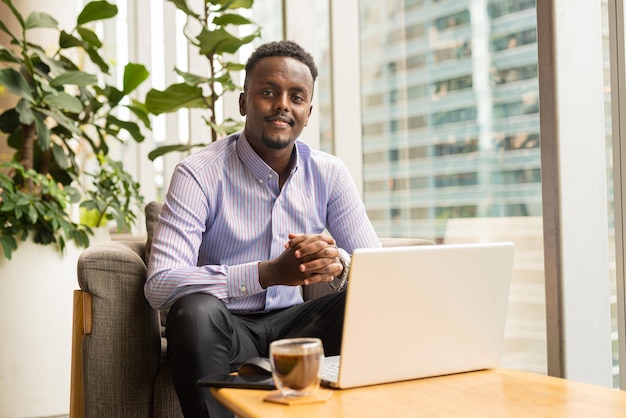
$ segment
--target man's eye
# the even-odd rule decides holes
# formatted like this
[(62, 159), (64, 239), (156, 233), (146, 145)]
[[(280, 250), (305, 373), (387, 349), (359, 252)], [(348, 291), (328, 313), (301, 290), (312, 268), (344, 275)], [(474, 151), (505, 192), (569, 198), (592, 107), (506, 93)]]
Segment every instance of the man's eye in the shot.
[(304, 101), (305, 100), (304, 97), (300, 96), (294, 96), (293, 95), (292, 100), (295, 102), (299, 103)]
[(266, 96), (271, 96), (272, 94), (272, 92), (268, 90), (264, 90), (266, 91), (261, 91), (261, 95)]

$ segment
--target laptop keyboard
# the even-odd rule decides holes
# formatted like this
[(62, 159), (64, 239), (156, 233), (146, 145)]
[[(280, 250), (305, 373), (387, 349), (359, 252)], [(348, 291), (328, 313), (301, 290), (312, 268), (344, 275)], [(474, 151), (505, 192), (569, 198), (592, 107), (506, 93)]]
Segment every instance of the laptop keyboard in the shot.
[(322, 381), (336, 382), (338, 381), (339, 367), (340, 362), (339, 361), (339, 356), (331, 356), (329, 357), (325, 357), (324, 361), (324, 365), (322, 369), (321, 376)]

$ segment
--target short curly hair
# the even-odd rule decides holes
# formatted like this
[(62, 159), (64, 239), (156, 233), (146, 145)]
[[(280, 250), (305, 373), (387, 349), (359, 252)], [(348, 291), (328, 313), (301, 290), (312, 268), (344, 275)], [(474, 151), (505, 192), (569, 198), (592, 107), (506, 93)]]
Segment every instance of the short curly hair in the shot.
[(266, 43), (258, 47), (252, 54), (247, 61), (245, 66), (246, 76), (246, 83), (248, 75), (263, 58), (272, 57), (288, 57), (296, 59), (306, 65), (310, 70), (314, 83), (318, 74), (317, 66), (311, 54), (304, 50), (301, 46), (294, 42), (289, 40), (282, 40), (273, 42)]

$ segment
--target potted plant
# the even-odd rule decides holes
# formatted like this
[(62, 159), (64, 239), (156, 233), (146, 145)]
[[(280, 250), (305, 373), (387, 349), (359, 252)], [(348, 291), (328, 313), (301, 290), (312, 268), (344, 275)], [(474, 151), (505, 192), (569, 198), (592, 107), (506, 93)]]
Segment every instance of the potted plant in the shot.
[[(141, 124), (149, 128), (148, 111), (130, 96), (149, 75), (144, 66), (132, 63), (125, 66), (122, 88), (118, 88), (106, 82), (110, 67), (101, 55), (102, 42), (91, 26), (96, 22), (117, 16), (117, 7), (106, 1), (89, 1), (77, 16), (75, 27), (68, 32), (60, 28), (56, 19), (46, 13), (33, 12), (24, 17), (10, 0), (2, 0), (10, 12), (0, 17), (0, 30), (10, 38), (10, 45), (0, 45), (0, 89), (17, 97), (16, 104), (0, 113), (0, 131), (8, 134), (7, 143), (14, 152), (0, 167), (0, 241), (4, 255), (0, 257), (0, 325), (6, 338), (0, 338), (0, 416), (50, 416), (67, 414), (69, 406), (72, 306), (72, 292), (76, 287), (76, 263), (81, 247), (88, 244), (91, 227), (80, 222), (78, 206), (116, 221), (119, 227), (127, 226), (136, 220), (133, 205), (142, 202), (138, 186), (120, 163), (111, 158), (109, 146), (117, 142), (143, 141)], [(58, 39), (54, 46), (38, 44), (32, 34), (35, 29), (53, 33), (45, 40)], [(118, 117), (120, 108), (127, 108), (138, 122)], [(8, 18), (17, 21), (17, 29), (11, 31)], [(35, 381), (38, 389), (32, 390)]]
[(90, 227), (105, 227), (108, 221), (115, 221), (118, 231), (124, 231), (131, 225), (135, 224), (137, 220), (136, 211), (132, 208), (142, 208), (144, 204), (144, 198), (140, 191), (140, 186), (129, 173), (124, 170), (121, 162), (113, 160), (102, 152), (97, 155), (98, 164), (95, 172), (86, 171), (87, 184), (91, 184), (86, 191), (86, 196), (80, 205), (81, 209), (81, 223)]
[[(1, 230), (0, 241), (6, 258), (10, 259), (18, 244), (31, 234), (37, 244), (55, 244), (63, 250), (67, 241), (73, 241), (80, 246), (87, 245), (90, 228), (71, 216), (68, 207), (82, 198), (92, 199), (86, 206), (97, 206), (98, 195), (86, 194), (81, 181), (88, 157), (99, 154), (108, 157), (110, 140), (123, 141), (124, 136), (141, 143), (144, 137), (138, 124), (131, 120), (123, 120), (117, 116), (118, 109), (124, 106), (149, 128), (148, 114), (141, 103), (128, 98), (148, 76), (145, 66), (131, 63), (125, 67), (123, 88), (119, 89), (109, 84), (100, 85), (98, 77), (109, 74), (109, 66), (100, 54), (102, 43), (96, 34), (89, 26), (94, 22), (115, 17), (118, 7), (105, 1), (94, 1), (87, 4), (77, 17), (76, 25), (69, 33), (59, 28), (56, 19), (46, 13), (34, 12), (24, 18), (9, 0), (3, 0), (19, 23), (20, 33), (13, 33), (1, 19), (0, 28), (11, 40), (11, 48), (0, 45), (0, 86), (20, 99), (15, 105), (0, 114), (0, 130), (8, 135), (8, 145), (15, 150), (12, 163), (1, 165), (4, 172), (0, 211)], [(33, 42), (27, 37), (32, 29), (47, 29), (58, 33), (58, 44), (51, 53), (50, 48)], [(54, 180), (58, 186), (53, 195), (37, 185), (43, 181), (42, 176)], [(75, 62), (87, 56), (96, 74), (83, 69)], [(43, 202), (55, 204), (55, 210), (46, 212)], [(117, 219), (134, 222), (134, 218), (122, 216)], [(95, 161), (110, 163), (110, 159), (104, 158)]]
[[(211, 127), (212, 141), (241, 129), (243, 124), (230, 118), (218, 123), (216, 107), (219, 100), (225, 93), (242, 90), (234, 81), (231, 74), (244, 70), (244, 65), (229, 60), (229, 54), (235, 54), (242, 46), (250, 43), (260, 36), (260, 28), (253, 22), (238, 12), (252, 8), (253, 0), (204, 0), (202, 12), (195, 12), (185, 0), (168, 0), (188, 17), (184, 32), (190, 47), (196, 50), (199, 55), (206, 58), (208, 66), (208, 74), (197, 74), (174, 69), (183, 81), (168, 86), (165, 90), (151, 89), (147, 94), (145, 104), (148, 111), (156, 115), (178, 111), (180, 109), (206, 109), (209, 116), (203, 119)], [(190, 142), (186, 144), (177, 144), (158, 147), (147, 155), (152, 160), (171, 152), (187, 152), (196, 147), (202, 147), (207, 144)], [(249, 35), (238, 37), (232, 34), (229, 29), (247, 25), (253, 29)]]

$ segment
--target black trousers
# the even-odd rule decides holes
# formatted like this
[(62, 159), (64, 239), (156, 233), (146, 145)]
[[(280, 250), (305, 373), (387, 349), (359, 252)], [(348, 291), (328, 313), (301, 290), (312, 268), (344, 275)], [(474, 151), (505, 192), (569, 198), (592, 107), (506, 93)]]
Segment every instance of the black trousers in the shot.
[(203, 417), (234, 417), (231, 413), (211, 396), (209, 389), (199, 387), (195, 384), (200, 378), (217, 373), (229, 373), (236, 370), (247, 359), (257, 356), (269, 357), (269, 343), (280, 338), (299, 337), (319, 337), (323, 342), (325, 355), (337, 355), (340, 351), (345, 301), (345, 292), (327, 295), (292, 307), (267, 313), (242, 315), (230, 313), (222, 301), (210, 295), (197, 293), (185, 296), (177, 300), (171, 308), (167, 319), (166, 332), (168, 343), (168, 352), (174, 383), (184, 416), (188, 418)]

